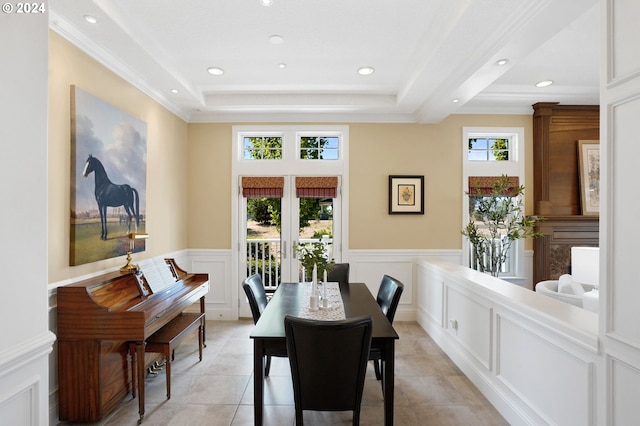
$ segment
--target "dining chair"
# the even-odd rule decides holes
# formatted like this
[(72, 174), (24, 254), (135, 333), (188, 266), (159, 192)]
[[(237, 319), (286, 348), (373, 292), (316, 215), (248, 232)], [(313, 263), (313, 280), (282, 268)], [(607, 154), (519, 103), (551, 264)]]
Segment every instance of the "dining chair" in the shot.
[[(254, 274), (244, 279), (242, 285), (248, 299), (252, 314), (254, 324), (256, 324), (260, 318), (262, 313), (268, 304), (268, 300), (260, 274)], [(266, 358), (264, 374), (266, 378), (269, 374), (272, 356), (287, 357), (286, 351), (283, 352), (271, 349), (266, 350)]]
[(360, 413), (368, 356), (370, 348), (372, 332), (372, 316), (365, 316), (336, 321), (310, 320), (286, 315), (284, 321), (286, 342), (290, 365), (293, 385), (296, 421), (296, 426), (303, 426), (303, 410), (328, 411), (353, 411), (353, 425), (359, 425)]
[[(379, 306), (391, 324), (393, 323), (398, 304), (404, 289), (403, 283), (396, 279), (387, 275), (383, 275), (376, 299)], [(372, 349), (369, 356), (369, 360), (373, 361), (376, 379), (382, 380), (381, 365), (382, 352), (378, 349)]]
[(350, 267), (349, 263), (335, 263), (331, 269), (327, 274), (327, 280), (330, 282), (338, 282), (341, 286), (349, 283), (349, 271)]

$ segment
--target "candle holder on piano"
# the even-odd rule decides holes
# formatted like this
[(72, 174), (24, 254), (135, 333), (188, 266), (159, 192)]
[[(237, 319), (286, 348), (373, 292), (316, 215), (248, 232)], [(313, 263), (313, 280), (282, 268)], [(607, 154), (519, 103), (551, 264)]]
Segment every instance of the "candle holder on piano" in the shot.
[(140, 239), (146, 239), (150, 236), (146, 233), (138, 233), (132, 232), (127, 235), (129, 242), (129, 249), (127, 253), (127, 264), (120, 269), (121, 272), (134, 272), (138, 270), (138, 265), (132, 263), (132, 258), (131, 256), (134, 251), (135, 247), (135, 240)]

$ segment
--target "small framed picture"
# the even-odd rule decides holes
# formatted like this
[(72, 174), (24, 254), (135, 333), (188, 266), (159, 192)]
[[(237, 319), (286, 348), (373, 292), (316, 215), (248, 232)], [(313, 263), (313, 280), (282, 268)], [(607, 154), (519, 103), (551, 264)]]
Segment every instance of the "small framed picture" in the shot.
[(424, 176), (389, 175), (389, 214), (424, 214)]
[(600, 153), (598, 140), (578, 140), (578, 153), (580, 182), (581, 204), (582, 215), (599, 215), (599, 211), (600, 201), (599, 197), (600, 181)]

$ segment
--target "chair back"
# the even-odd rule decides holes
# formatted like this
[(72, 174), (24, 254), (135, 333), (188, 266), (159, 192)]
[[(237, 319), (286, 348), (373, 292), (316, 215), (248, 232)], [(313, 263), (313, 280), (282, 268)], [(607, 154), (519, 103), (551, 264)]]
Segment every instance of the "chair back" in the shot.
[(393, 322), (399, 301), (404, 288), (403, 283), (396, 279), (385, 274), (382, 279), (376, 299), (382, 311), (386, 316), (390, 323), (394, 323)]
[(338, 282), (341, 286), (349, 283), (349, 271), (350, 267), (349, 263), (335, 263), (332, 268), (327, 274), (327, 280), (330, 282)]
[(258, 321), (262, 313), (267, 305), (268, 301), (262, 280), (260, 274), (254, 274), (244, 280), (242, 285), (249, 302), (254, 322), (254, 325)]
[(372, 320), (370, 316), (357, 317), (339, 321), (323, 321), (303, 319), (287, 315), (284, 320), (287, 350), (289, 356), (293, 385), (297, 424), (302, 424), (302, 410), (341, 411), (354, 410), (354, 424), (358, 423), (372, 333)]

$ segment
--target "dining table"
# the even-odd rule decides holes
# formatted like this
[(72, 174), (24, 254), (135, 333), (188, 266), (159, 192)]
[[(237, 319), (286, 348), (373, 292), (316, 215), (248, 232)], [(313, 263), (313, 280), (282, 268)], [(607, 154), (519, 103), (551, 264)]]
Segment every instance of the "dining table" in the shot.
[[(309, 318), (309, 293), (310, 283), (281, 283), (276, 290), (250, 335), (254, 346), (254, 424), (259, 426), (263, 424), (265, 356), (269, 352), (286, 353), (286, 343), (284, 321), (286, 315)], [(371, 316), (373, 321), (371, 348), (381, 350), (382, 388), (384, 400), (384, 425), (389, 426), (393, 425), (394, 411), (394, 372), (395, 342), (399, 337), (396, 332), (365, 283), (357, 283), (339, 284), (335, 283), (339, 292), (339, 303), (344, 312), (344, 319), (362, 316)], [(341, 318), (330, 318), (326, 320), (333, 320)], [(341, 386), (338, 381), (335, 386)]]

